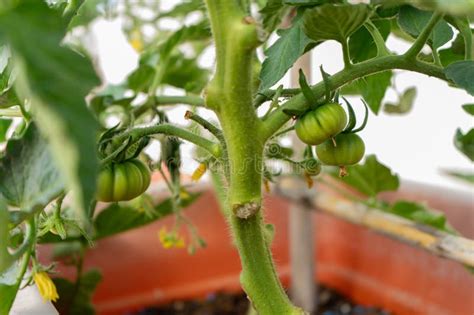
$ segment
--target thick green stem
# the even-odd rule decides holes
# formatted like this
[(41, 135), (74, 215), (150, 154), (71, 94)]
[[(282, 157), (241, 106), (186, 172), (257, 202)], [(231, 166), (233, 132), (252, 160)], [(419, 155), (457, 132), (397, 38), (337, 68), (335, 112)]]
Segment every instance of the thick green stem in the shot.
[(259, 136), (262, 130), (262, 123), (258, 118), (252, 103), (252, 60), (255, 50), (259, 43), (256, 23), (240, 8), (238, 0), (205, 0), (211, 22), (211, 27), (216, 46), (217, 64), (216, 75), (206, 89), (206, 105), (215, 111), (220, 121), (226, 142), (228, 162), (230, 170), (228, 195), (225, 204), (235, 240), (241, 258), (242, 268), (241, 280), (243, 288), (259, 313), (263, 315), (285, 314), (300, 314), (303, 312), (291, 304), (282, 287), (275, 271), (271, 255), (263, 234), (264, 228), (261, 211), (261, 189), (263, 165), (263, 153), (264, 143)]
[(438, 22), (442, 17), (442, 14), (435, 12), (432, 16), (428, 23), (416, 39), (412, 46), (410, 48), (405, 54), (406, 59), (412, 59), (416, 58), (426, 43), (433, 29)]
[[(403, 69), (421, 73), (439, 78), (443, 80), (447, 80), (442, 67), (416, 60), (407, 59), (403, 56), (386, 56), (384, 57), (376, 58), (353, 65), (349, 68), (343, 70), (331, 76), (331, 90), (335, 90), (352, 81), (369, 75), (388, 70), (395, 69)], [(261, 137), (265, 140), (269, 138), (283, 126), (291, 117), (283, 112), (284, 109), (306, 110), (307, 106), (307, 102), (301, 93), (292, 98), (269, 115), (265, 121), (263, 130)], [(317, 98), (324, 97), (325, 89), (325, 84), (321, 82), (311, 87)]]
[(120, 144), (127, 140), (131, 136), (131, 144), (137, 141), (142, 137), (155, 134), (164, 134), (177, 137), (195, 144), (205, 149), (215, 157), (218, 158), (221, 156), (221, 149), (220, 145), (214, 142), (208, 140), (196, 134), (189, 131), (172, 125), (166, 124), (159, 125), (146, 127), (135, 128), (122, 134), (114, 139), (114, 144)]

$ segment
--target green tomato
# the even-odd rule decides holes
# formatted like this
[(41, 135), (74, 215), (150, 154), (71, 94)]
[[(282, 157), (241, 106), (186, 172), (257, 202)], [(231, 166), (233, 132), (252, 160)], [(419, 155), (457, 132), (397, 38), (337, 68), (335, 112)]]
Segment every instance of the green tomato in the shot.
[(338, 135), (334, 139), (335, 143), (330, 139), (321, 144), (316, 147), (316, 153), (319, 159), (323, 164), (335, 166), (343, 166), (356, 164), (363, 158), (365, 151), (365, 145), (362, 139), (357, 134), (349, 133), (347, 134), (343, 133)]
[(101, 170), (98, 177), (97, 200), (107, 202), (112, 202), (130, 200), (142, 194), (149, 187), (151, 179), (150, 171), (144, 163), (137, 159), (133, 159), (120, 163), (113, 163)]
[(328, 139), (333, 137), (340, 133), (343, 130), (347, 123), (347, 117), (344, 109), (338, 103), (329, 103), (318, 107), (314, 110), (307, 113), (298, 120), (295, 127), (296, 132), (300, 140), (307, 144), (313, 145), (317, 145), (322, 143)]

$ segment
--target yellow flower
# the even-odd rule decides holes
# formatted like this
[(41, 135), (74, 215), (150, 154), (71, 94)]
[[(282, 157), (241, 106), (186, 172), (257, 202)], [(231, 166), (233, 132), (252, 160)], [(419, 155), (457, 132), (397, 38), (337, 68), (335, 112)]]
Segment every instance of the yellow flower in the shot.
[(55, 302), (59, 297), (54, 283), (46, 272), (38, 272), (33, 275), (34, 282), (36, 283), (40, 294), (45, 301), (51, 301)]
[(203, 176), (207, 169), (207, 167), (205, 163), (200, 163), (198, 167), (196, 168), (191, 177), (192, 179), (192, 181), (196, 182)]
[(144, 48), (143, 45), (142, 36), (139, 30), (134, 30), (131, 35), (130, 44), (134, 49), (136, 52), (140, 53), (143, 49)]
[(184, 248), (185, 246), (185, 242), (183, 237), (178, 235), (175, 231), (169, 232), (168, 234), (166, 227), (162, 227), (159, 232), (159, 238), (160, 242), (165, 249), (176, 248)]

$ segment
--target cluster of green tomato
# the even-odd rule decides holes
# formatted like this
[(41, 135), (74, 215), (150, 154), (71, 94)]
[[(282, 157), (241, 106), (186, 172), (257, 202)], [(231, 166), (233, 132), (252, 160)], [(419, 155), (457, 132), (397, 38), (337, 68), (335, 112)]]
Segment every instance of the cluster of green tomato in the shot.
[(309, 145), (316, 145), (316, 153), (319, 160), (325, 165), (338, 166), (341, 168), (341, 176), (346, 175), (344, 166), (356, 164), (363, 158), (365, 151), (365, 146), (363, 140), (355, 133), (362, 129), (353, 130), (355, 123), (355, 119), (350, 119), (348, 124), (347, 114), (340, 104), (332, 102), (317, 107), (317, 108), (306, 113), (298, 119), (295, 126), (295, 130), (300, 140)]

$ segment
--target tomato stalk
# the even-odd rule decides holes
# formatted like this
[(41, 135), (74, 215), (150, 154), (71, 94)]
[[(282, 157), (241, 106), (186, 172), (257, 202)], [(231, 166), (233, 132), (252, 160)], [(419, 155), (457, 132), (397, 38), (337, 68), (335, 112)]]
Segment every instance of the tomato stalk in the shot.
[(217, 71), (206, 90), (206, 105), (215, 111), (220, 121), (225, 139), (227, 158), (224, 162), (230, 169), (228, 181), (229, 185), (226, 198), (220, 197), (224, 202), (225, 212), (228, 217), (239, 253), (242, 265), (241, 283), (249, 298), (259, 314), (300, 314), (304, 312), (292, 305), (280, 284), (264, 234), (264, 226), (261, 211), (261, 188), (263, 168), (263, 150), (265, 141), (260, 137), (263, 125), (257, 116), (253, 103), (252, 86), (252, 59), (256, 48), (259, 44), (258, 31), (255, 22), (247, 16), (237, 0), (207, 0), (206, 3), (211, 23), (211, 27), (216, 47)]

